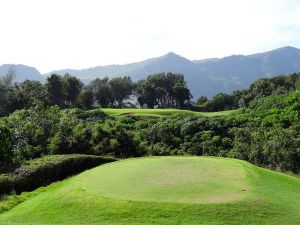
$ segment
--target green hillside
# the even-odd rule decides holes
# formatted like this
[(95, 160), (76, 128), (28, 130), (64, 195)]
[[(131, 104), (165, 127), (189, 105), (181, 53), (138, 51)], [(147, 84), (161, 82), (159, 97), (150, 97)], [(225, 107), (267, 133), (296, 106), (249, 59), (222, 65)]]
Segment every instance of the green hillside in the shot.
[(190, 113), (198, 115), (201, 115), (209, 117), (216, 116), (230, 115), (232, 113), (237, 110), (222, 111), (218, 112), (196, 112), (188, 110), (172, 109), (139, 109), (131, 108), (133, 109), (127, 108), (103, 108), (101, 110), (111, 116), (123, 116), (130, 115), (135, 116), (156, 117), (165, 117), (170, 116), (176, 114), (186, 113)]
[[(147, 158), (131, 159), (103, 165), (61, 182), (54, 184), (31, 193), (23, 194), (27, 196), (27, 200), (6, 212), (0, 214), (0, 224), (121, 224), (223, 224), (300, 224), (300, 180), (296, 178), (268, 170), (259, 168), (246, 162), (232, 159), (207, 157), (149, 157)], [(9, 200), (3, 203), (9, 205)]]

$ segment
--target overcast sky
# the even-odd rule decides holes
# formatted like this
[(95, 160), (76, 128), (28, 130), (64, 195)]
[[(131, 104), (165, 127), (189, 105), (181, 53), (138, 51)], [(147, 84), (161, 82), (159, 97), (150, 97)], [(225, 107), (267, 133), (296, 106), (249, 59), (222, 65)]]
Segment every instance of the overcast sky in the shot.
[(18, 63), (36, 67), (40, 72), (45, 73), (55, 69), (72, 68), (78, 69), (100, 65), (121, 64), (138, 61), (149, 58), (159, 56), (171, 51), (190, 59), (200, 59), (212, 57), (221, 57), (234, 54), (248, 54), (265, 51), (284, 46), (300, 47), (300, 0), (294, 0), (137, 0), (0, 0), (0, 64), (9, 63)]

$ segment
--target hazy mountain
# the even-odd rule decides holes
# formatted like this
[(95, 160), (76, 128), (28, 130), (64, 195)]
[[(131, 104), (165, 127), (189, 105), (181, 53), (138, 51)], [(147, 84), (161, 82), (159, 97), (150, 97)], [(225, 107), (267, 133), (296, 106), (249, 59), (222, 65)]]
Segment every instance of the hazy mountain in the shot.
[[(139, 62), (123, 65), (96, 66), (97, 67), (80, 70), (64, 69), (66, 70), (53, 71), (47, 74), (55, 73), (63, 75), (66, 73), (76, 76), (86, 83), (91, 80), (97, 77), (102, 77), (107, 76), (112, 77), (130, 75), (134, 81), (145, 78), (150, 74), (162, 72), (174, 72), (184, 74), (190, 89), (194, 97), (198, 97), (201, 95), (211, 96), (220, 92), (231, 92), (237, 89), (247, 88), (251, 82), (259, 78), (263, 77), (296, 72), (300, 72), (300, 49), (292, 47), (284, 47), (267, 52), (245, 56), (243, 55), (235, 55), (222, 58), (215, 58), (192, 61), (171, 52), (160, 57), (154, 58)], [(11, 66), (14, 70), (16, 75), (15, 81), (18, 82), (28, 79), (32, 80), (45, 81), (45, 76), (41, 75), (37, 69), (28, 66), (17, 64), (5, 64), (0, 66), (0, 76), (5, 75)]]
[(214, 81), (220, 84), (218, 90), (229, 92), (239, 88), (246, 88), (253, 81), (259, 78), (282, 74), (286, 74), (300, 71), (300, 50), (292, 47), (284, 47), (272, 51), (245, 56), (241, 55), (236, 55), (227, 57), (220, 59), (204, 60), (194, 61), (197, 65), (200, 71), (208, 76), (210, 80)]
[(126, 75), (131, 76), (134, 81), (145, 78), (147, 75), (160, 72), (172, 72), (183, 73), (195, 98), (201, 95), (211, 96), (219, 92), (231, 92), (234, 90), (248, 87), (251, 82), (259, 78), (268, 76), (291, 73), (300, 71), (300, 49), (289, 47), (284, 47), (272, 51), (256, 54), (244, 56), (245, 55), (235, 55), (222, 58), (216, 58), (192, 61), (171, 52), (158, 58), (154, 58), (139, 62), (123, 65), (96, 66), (97, 67), (80, 70), (73, 70), (69, 69), (56, 71), (52, 71), (51, 73), (63, 74), (68, 73), (76, 76), (84, 81), (88, 81), (98, 77), (102, 77), (106, 76), (113, 77)]
[(13, 69), (15, 73), (15, 77), (14, 82), (21, 82), (27, 79), (31, 80), (35, 80), (43, 82), (45, 81), (45, 76), (41, 75), (41, 74), (36, 68), (27, 66), (26, 65), (16, 64), (2, 64), (4, 65), (0, 65), (0, 77), (6, 75), (10, 68), (12, 68)]

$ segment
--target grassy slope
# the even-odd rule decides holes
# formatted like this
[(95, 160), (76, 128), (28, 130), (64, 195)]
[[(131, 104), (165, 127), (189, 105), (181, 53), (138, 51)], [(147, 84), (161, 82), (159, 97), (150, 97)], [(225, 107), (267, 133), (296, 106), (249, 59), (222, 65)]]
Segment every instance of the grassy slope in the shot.
[[(141, 224), (262, 224), (300, 224), (300, 180), (296, 178), (275, 172), (259, 168), (245, 162), (229, 159), (220, 159), (199, 157), (199, 161), (194, 157), (184, 157), (180, 158), (168, 157), (162, 160), (160, 158), (156, 161), (152, 158), (137, 159), (114, 163), (101, 166), (64, 181), (52, 185), (27, 195), (27, 200), (7, 212), (0, 215), (0, 224)], [(198, 191), (202, 204), (191, 204), (173, 203), (182, 198), (187, 195), (175, 189), (182, 188), (187, 191), (192, 181), (176, 169), (183, 169), (188, 177), (191, 171), (196, 181), (204, 177), (205, 186), (189, 190), (193, 192)], [(200, 192), (204, 192), (203, 195), (211, 195), (210, 188), (213, 192), (224, 189), (222, 182), (228, 191), (227, 195), (231, 196), (240, 191), (241, 186), (247, 190), (237, 200), (231, 201), (225, 198), (223, 203), (214, 203), (214, 199), (204, 199)], [(163, 182), (167, 182), (167, 186), (171, 185), (172, 191), (168, 190), (161, 196), (148, 191), (149, 186), (156, 186), (151, 182), (144, 182), (149, 175), (163, 186)], [(170, 171), (170, 179), (166, 181), (165, 175), (160, 174), (169, 167), (174, 167), (177, 172)], [(128, 199), (137, 198), (141, 201), (113, 199), (112, 194), (116, 197), (124, 196)], [(129, 174), (124, 174), (123, 166), (130, 167), (134, 167), (129, 169)], [(198, 173), (192, 172), (191, 168), (205, 170)], [(143, 177), (139, 174), (139, 170), (148, 175)], [(135, 184), (141, 185), (142, 188), (134, 187)], [(173, 193), (174, 199), (167, 199)], [(149, 202), (159, 199), (163, 202)], [(130, 185), (130, 179), (136, 180)], [(180, 167), (179, 162), (186, 166)], [(141, 199), (148, 200), (142, 203)], [(99, 181), (99, 186), (94, 184)], [(137, 192), (136, 196), (131, 193)], [(108, 173), (109, 169), (113, 173)], [(101, 181), (106, 183), (101, 185)], [(144, 195), (140, 195), (144, 191)]]
[(218, 116), (227, 115), (237, 110), (222, 111), (220, 112), (196, 112), (188, 110), (172, 109), (134, 109), (124, 108), (120, 109), (112, 108), (103, 108), (101, 110), (108, 114), (112, 116), (118, 116), (129, 115), (153, 117), (165, 117), (170, 116), (177, 113), (193, 113), (198, 115), (209, 116), (207, 117), (214, 116)]

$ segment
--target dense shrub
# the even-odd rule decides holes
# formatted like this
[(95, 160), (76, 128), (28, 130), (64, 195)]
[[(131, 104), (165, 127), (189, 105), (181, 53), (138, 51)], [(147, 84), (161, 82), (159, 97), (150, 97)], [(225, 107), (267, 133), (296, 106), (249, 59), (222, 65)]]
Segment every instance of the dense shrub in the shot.
[(25, 191), (31, 191), (41, 186), (47, 185), (53, 182), (61, 180), (67, 177), (78, 173), (90, 168), (106, 163), (111, 162), (116, 160), (112, 158), (105, 158), (96, 156), (84, 155), (52, 155), (41, 158), (33, 160), (28, 161), (15, 171), (10, 174), (4, 174), (0, 175), (0, 195), (9, 194), (13, 192), (18, 193)]
[(13, 149), (15, 156), (19, 160), (36, 158), (49, 153), (46, 148), (50, 137), (54, 136), (60, 128), (60, 121), (62, 118), (62, 114), (61, 110), (57, 107), (52, 107), (45, 109), (42, 105), (37, 105), (29, 109), (25, 109), (17, 111), (13, 113), (7, 118), (9, 127), (10, 127), (12, 133), (13, 143)]
[(7, 168), (10, 163), (11, 163), (13, 156), (12, 147), (11, 149), (12, 144), (11, 135), (9, 128), (7, 126), (3, 125), (0, 122), (0, 172)]
[(49, 154), (90, 154), (122, 158), (135, 157), (146, 155), (204, 155), (233, 157), (242, 159), (273, 169), (299, 171), (300, 167), (298, 144), (300, 137), (300, 120), (299, 116), (300, 102), (300, 91), (288, 94), (268, 97), (257, 99), (251, 103), (250, 107), (242, 109), (231, 115), (220, 117), (202, 117), (191, 113), (174, 115), (164, 118), (157, 119), (130, 117), (109, 117), (99, 110), (85, 111), (76, 109), (61, 110), (57, 107), (44, 108), (38, 107), (18, 111), (10, 115), (7, 120), (12, 133), (14, 158), (20, 160), (29, 159)]
[(300, 171), (300, 139), (299, 135), (296, 130), (292, 129), (286, 129), (279, 127), (273, 128), (271, 129), (267, 127), (252, 127), (250, 126), (245, 128), (236, 128), (234, 134), (235, 132), (234, 144), (233, 149), (229, 152), (228, 156), (241, 159), (246, 160), (257, 165), (265, 167), (276, 170), (287, 171), (293, 171), (295, 172)]
[(257, 100), (269, 96), (276, 96), (290, 93), (294, 91), (299, 89), (300, 73), (295, 73), (285, 76), (279, 76), (268, 78), (262, 78), (257, 80), (252, 83), (248, 89), (242, 90), (237, 90), (230, 94), (220, 93), (214, 96), (211, 100), (203, 101), (204, 97), (202, 95), (197, 102), (198, 106), (193, 109), (203, 111), (219, 111), (231, 109), (235, 109), (243, 107), (247, 107)]
[(70, 111), (77, 116), (77, 118), (86, 121), (84, 122), (95, 121), (99, 121), (104, 120), (110, 117), (102, 111), (97, 109), (93, 110), (89, 110), (75, 109), (70, 109), (72, 110), (67, 110), (65, 111)]
[(8, 123), (12, 131), (14, 156), (17, 161), (26, 160), (41, 157), (42, 155), (55, 154), (82, 154), (105, 155), (124, 158), (134, 156), (140, 156), (139, 144), (132, 130), (134, 128), (133, 124), (136, 120), (128, 118), (112, 119), (100, 110), (83, 111), (79, 109), (65, 110), (61, 110), (57, 107), (51, 107), (45, 108), (39, 105), (32, 108), (20, 110), (13, 113), (8, 117)]

